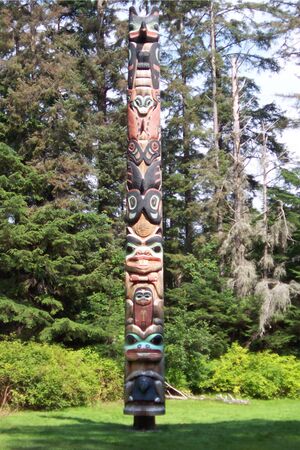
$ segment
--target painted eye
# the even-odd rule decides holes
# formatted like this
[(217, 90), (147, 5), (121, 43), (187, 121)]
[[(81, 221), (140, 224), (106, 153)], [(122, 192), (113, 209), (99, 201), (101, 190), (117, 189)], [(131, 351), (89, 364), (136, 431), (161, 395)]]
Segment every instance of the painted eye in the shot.
[(127, 255), (128, 254), (132, 253), (132, 252), (134, 249), (135, 248), (129, 245), (127, 245), (126, 250)]
[(129, 31), (133, 31), (135, 29), (134, 24), (130, 23), (129, 26)]
[(161, 251), (161, 246), (157, 245), (158, 246), (153, 247), (153, 251), (156, 253), (160, 253)]
[(137, 341), (137, 340), (133, 335), (129, 334), (126, 337), (126, 344), (131, 345), (135, 344)]
[(154, 194), (151, 198), (150, 203), (151, 208), (153, 209), (157, 209), (159, 201), (159, 197), (155, 195)]
[(133, 152), (135, 149), (135, 144), (131, 142), (128, 146), (128, 150), (131, 152)]
[(128, 205), (130, 210), (134, 210), (135, 209), (137, 205), (137, 201), (136, 197), (132, 196), (128, 197)]
[(146, 293), (144, 295), (145, 300), (146, 299), (151, 299), (152, 296), (150, 292)]
[(155, 336), (151, 339), (151, 343), (157, 346), (161, 345), (163, 342), (163, 337), (161, 335), (157, 335)]
[(156, 29), (154, 30), (159, 31), (159, 25), (158, 24), (154, 24), (153, 29)]

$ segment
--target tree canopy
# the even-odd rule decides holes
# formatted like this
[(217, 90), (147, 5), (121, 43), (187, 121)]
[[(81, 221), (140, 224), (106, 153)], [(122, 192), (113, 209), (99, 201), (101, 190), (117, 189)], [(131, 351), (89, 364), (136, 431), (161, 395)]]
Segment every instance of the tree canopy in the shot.
[[(167, 367), (174, 380), (182, 378), (193, 384), (202, 357), (219, 357), (235, 341), (253, 349), (269, 349), (281, 353), (299, 354), (300, 334), (299, 292), (300, 274), (300, 170), (281, 138), (281, 132), (292, 123), (278, 103), (262, 104), (255, 78), (256, 71), (278, 71), (282, 62), (300, 55), (289, 36), (292, 30), (299, 29), (298, 2), (244, 2), (196, 1), (147, 1), (137, 3), (145, 12), (154, 3), (161, 10), (162, 126), (164, 210)], [(123, 340), (124, 189), (126, 165), (127, 2), (111, 0), (29, 0), (0, 0), (0, 49), (2, 64), (0, 74), (0, 321), (2, 338), (56, 342), (72, 347), (99, 345), (103, 354), (119, 356)]]

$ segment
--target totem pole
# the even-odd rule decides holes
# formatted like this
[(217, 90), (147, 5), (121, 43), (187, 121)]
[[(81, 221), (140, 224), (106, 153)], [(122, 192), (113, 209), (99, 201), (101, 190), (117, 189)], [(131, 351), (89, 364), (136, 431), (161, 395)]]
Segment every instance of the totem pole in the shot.
[(159, 79), (160, 71), (158, 55), (159, 51), (159, 12), (155, 6), (147, 17), (139, 17), (134, 7), (129, 9), (129, 59), (128, 82), (128, 137), (127, 206), (127, 240), (125, 269), (126, 273), (126, 310), (125, 353), (126, 364), (125, 373), (125, 404), (124, 413), (134, 415), (135, 428), (152, 428), (155, 423), (155, 416), (165, 413), (164, 396), (163, 325), (163, 266), (162, 233), (161, 153), (160, 138), (160, 102)]

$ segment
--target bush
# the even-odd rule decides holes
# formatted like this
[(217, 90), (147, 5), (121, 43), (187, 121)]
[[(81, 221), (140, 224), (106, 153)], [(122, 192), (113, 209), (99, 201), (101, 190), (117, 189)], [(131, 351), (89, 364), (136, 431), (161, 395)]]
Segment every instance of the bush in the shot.
[(114, 400), (122, 395), (122, 372), (114, 361), (100, 358), (98, 354), (92, 351), (82, 350), (75, 351), (65, 349), (57, 345), (31, 343), (25, 344), (18, 342), (5, 342), (0, 342), (0, 404), (7, 404), (13, 407), (19, 407), (35, 409), (54, 409), (89, 404), (98, 400)]
[(235, 395), (242, 395), (253, 398), (268, 399), (284, 397), (295, 398), (299, 398), (300, 394), (300, 361), (293, 356), (281, 356), (267, 351), (256, 353), (252, 353), (237, 344), (233, 344), (229, 351), (220, 358), (209, 363), (210, 375), (200, 383), (200, 388), (210, 391), (232, 393)]
[[(123, 370), (117, 365), (115, 361), (108, 359), (101, 358), (98, 365), (97, 369), (98, 381), (98, 391), (96, 399), (104, 401), (111, 401), (116, 400), (122, 398), (124, 389), (123, 385), (124, 375)], [(99, 385), (99, 380), (101, 381)]]

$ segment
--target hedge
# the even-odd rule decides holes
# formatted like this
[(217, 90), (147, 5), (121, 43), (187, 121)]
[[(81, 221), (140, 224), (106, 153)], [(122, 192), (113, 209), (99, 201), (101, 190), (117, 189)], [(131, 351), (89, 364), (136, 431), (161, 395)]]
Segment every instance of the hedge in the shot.
[(114, 400), (122, 396), (123, 373), (114, 361), (100, 357), (95, 351), (87, 350), (71, 350), (55, 345), (1, 341), (0, 346), (0, 405), (6, 405), (16, 408), (45, 409), (53, 409), (90, 404), (100, 400)]

